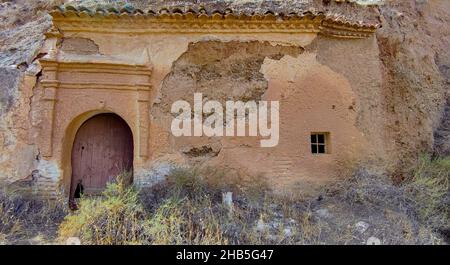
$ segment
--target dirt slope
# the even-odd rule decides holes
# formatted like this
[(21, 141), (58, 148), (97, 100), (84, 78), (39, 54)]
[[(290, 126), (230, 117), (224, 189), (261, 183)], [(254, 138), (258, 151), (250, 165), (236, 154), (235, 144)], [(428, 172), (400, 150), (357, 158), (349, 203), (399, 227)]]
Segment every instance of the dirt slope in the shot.
[[(445, 124), (448, 123), (449, 115), (444, 115), (445, 103), (448, 98), (450, 75), (449, 67), (450, 61), (450, 2), (443, 0), (417, 1), (391, 1), (379, 7), (383, 28), (379, 30), (377, 36), (381, 53), (380, 58), (384, 67), (384, 88), (387, 116), (387, 126), (393, 141), (397, 157), (407, 165), (410, 159), (414, 160), (419, 151), (432, 151), (433, 146), (442, 154), (448, 153), (449, 131)], [(438, 140), (435, 146), (433, 132), (440, 128), (435, 135)]]

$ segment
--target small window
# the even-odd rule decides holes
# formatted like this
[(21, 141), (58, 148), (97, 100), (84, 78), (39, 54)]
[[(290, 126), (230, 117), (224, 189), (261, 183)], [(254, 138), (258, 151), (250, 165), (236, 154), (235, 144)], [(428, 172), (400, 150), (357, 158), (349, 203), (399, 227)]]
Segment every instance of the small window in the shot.
[(325, 154), (329, 153), (329, 133), (312, 133), (311, 136), (311, 152), (314, 154)]

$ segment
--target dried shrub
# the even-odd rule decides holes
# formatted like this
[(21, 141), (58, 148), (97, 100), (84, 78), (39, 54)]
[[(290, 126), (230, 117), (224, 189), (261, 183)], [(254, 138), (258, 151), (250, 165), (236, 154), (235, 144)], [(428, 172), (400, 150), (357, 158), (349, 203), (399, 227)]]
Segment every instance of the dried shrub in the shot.
[(224, 217), (223, 212), (215, 209), (207, 197), (203, 202), (197, 201), (192, 201), (187, 198), (181, 200), (175, 197), (171, 197), (162, 204), (151, 217), (149, 229), (153, 244), (177, 244), (210, 245), (222, 245), (228, 243), (221, 226), (220, 219)]
[[(59, 225), (67, 213), (67, 209), (64, 203), (58, 200), (48, 200), (28, 197), (18, 193), (13, 193), (4, 189), (0, 191), (0, 234), (4, 235), (5, 240), (12, 244), (16, 243), (25, 244), (29, 244), (28, 240), (39, 235), (43, 239), (41, 243), (45, 243), (55, 237)], [(7, 184), (0, 186), (7, 187)]]
[(450, 157), (444, 158), (431, 158), (427, 155), (422, 155), (419, 159), (411, 179), (407, 181), (404, 187), (404, 190), (407, 197), (411, 201), (420, 221), (434, 228), (445, 229), (449, 229), (450, 227), (449, 205), (446, 201), (449, 195), (450, 169)]

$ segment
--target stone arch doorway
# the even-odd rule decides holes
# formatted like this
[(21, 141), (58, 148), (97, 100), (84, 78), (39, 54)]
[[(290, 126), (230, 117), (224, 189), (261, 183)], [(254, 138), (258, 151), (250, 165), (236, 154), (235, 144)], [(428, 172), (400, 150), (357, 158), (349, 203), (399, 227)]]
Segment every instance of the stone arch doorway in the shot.
[(99, 195), (105, 188), (107, 183), (112, 181), (119, 175), (125, 172), (132, 174), (133, 170), (133, 137), (131, 129), (121, 117), (115, 114), (109, 113), (95, 115), (83, 123), (77, 131), (73, 145), (71, 157), (72, 171), (70, 189), (70, 201), (72, 202), (83, 194), (88, 195)]

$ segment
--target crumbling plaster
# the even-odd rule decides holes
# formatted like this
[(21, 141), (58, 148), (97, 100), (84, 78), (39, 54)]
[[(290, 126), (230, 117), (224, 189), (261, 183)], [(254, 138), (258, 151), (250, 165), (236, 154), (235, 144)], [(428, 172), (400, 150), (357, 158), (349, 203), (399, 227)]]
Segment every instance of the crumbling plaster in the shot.
[[(366, 137), (377, 135), (370, 127), (370, 118), (365, 115), (367, 99), (364, 94), (366, 84), (377, 90), (378, 83), (371, 83), (370, 76), (377, 80), (379, 72), (375, 59), (377, 47), (372, 37), (368, 41), (352, 40), (336, 40), (311, 33), (287, 34), (276, 33), (252, 34), (110, 34), (83, 32), (66, 32), (59, 43), (53, 38), (48, 38), (40, 53), (53, 55), (59, 61), (68, 63), (79, 61), (97, 63), (107, 61), (121, 64), (147, 66), (149, 71), (148, 87), (148, 120), (139, 116), (139, 92), (113, 89), (80, 87), (56, 89), (53, 124), (45, 125), (49, 120), (45, 118), (46, 108), (41, 102), (45, 95), (42, 82), (46, 77), (46, 67), (44, 63), (43, 77), (29, 81), (31, 108), (27, 118), (31, 124), (28, 139), (30, 146), (26, 161), (33, 160), (29, 172), (16, 172), (17, 179), (23, 177), (34, 169), (39, 169), (43, 179), (40, 188), (52, 190), (51, 195), (59, 188), (67, 190), (70, 184), (71, 165), (71, 146), (79, 126), (90, 117), (100, 113), (113, 112), (125, 119), (132, 130), (135, 143), (134, 173), (136, 185), (149, 185), (159, 180), (175, 166), (196, 165), (208, 165), (222, 168), (240, 177), (255, 176), (267, 179), (273, 188), (314, 187), (339, 177), (341, 172), (355, 165), (358, 161), (379, 155), (384, 147)], [(263, 46), (268, 43), (273, 46), (298, 47), (301, 51), (297, 55), (285, 54), (276, 58), (266, 57), (258, 70), (267, 82), (267, 88), (261, 100), (279, 100), (281, 105), (280, 144), (274, 148), (260, 148), (258, 137), (226, 137), (222, 138), (192, 137), (175, 138), (171, 135), (170, 126), (173, 116), (161, 107), (164, 92), (174, 99), (190, 96), (176, 94), (184, 90), (169, 88), (177, 83), (174, 68), (179, 60), (190, 51), (193, 44), (228, 43), (232, 42), (247, 43), (258, 42)], [(81, 75), (62, 70), (56, 77), (62, 82), (88, 80), (109, 83), (126, 81), (130, 84), (147, 82), (140, 76), (132, 74), (128, 77), (112, 74), (98, 74), (95, 80), (95, 74)], [(331, 132), (331, 154), (319, 156), (310, 154), (309, 136), (311, 132)], [(355, 44), (358, 51), (367, 48), (372, 56), (363, 60), (362, 54), (351, 54)], [(211, 85), (219, 89), (230, 89), (211, 79)], [(347, 56), (342, 67), (334, 63), (343, 56)], [(348, 69), (354, 62), (363, 74), (355, 73), (355, 69)], [(46, 156), (43, 150), (51, 143), (52, 153)], [(142, 138), (141, 123), (149, 126), (143, 131), (149, 138)], [(169, 75), (174, 75), (175, 82), (167, 83)], [(145, 157), (140, 155), (142, 148), (147, 148)], [(364, 68), (364, 60), (368, 61), (369, 70)], [(41, 140), (49, 135), (52, 141)], [(145, 144), (140, 143), (141, 139), (147, 139)], [(202, 89), (194, 87), (200, 93)], [(179, 86), (184, 86), (180, 79)]]
[[(164, 34), (149, 36), (130, 36), (114, 35), (114, 42), (111, 42), (111, 36), (99, 34), (78, 33), (73, 36), (68, 35), (64, 38), (80, 38), (93, 41), (99, 48), (99, 54), (132, 64), (137, 63), (151, 63), (153, 71), (150, 80), (151, 85), (150, 106), (160, 101), (160, 91), (164, 79), (171, 71), (173, 64), (183, 53), (187, 52), (189, 44), (200, 42), (215, 41), (225, 42), (234, 41), (248, 42), (257, 41), (264, 42), (269, 40), (272, 45), (297, 46), (305, 46), (311, 43), (317, 34), (303, 34), (286, 38), (283, 34), (270, 34), (259, 36), (247, 34), (237, 35), (182, 35)], [(174, 140), (169, 131), (171, 118), (150, 117), (149, 134), (149, 158), (145, 161), (135, 162), (135, 182), (143, 184), (150, 182), (147, 171), (160, 160), (170, 161), (177, 164), (186, 164), (186, 158), (174, 150)], [(83, 92), (60, 92), (58, 96), (62, 101), (56, 108), (56, 113), (64, 113), (66, 106), (75, 106), (69, 109), (71, 113), (83, 113), (77, 109), (94, 104), (86, 101), (94, 101), (99, 99), (94, 90), (87, 95)], [(117, 113), (130, 123), (131, 128), (135, 127), (133, 123), (134, 117), (127, 115), (121, 115), (121, 111), (133, 109), (132, 99), (128, 102), (118, 100), (114, 100), (114, 93), (108, 95), (107, 105), (115, 107), (111, 111)], [(70, 150), (65, 144), (57, 144), (55, 148), (55, 154), (62, 154), (62, 162), (70, 159), (69, 152), (63, 149)], [(57, 129), (53, 139), (62, 139), (71, 130), (61, 130)], [(59, 58), (68, 58), (72, 56), (60, 50)], [(70, 121), (74, 117), (64, 114), (64, 121)], [(70, 166), (63, 164), (64, 171), (70, 171)], [(62, 124), (61, 128), (66, 128), (66, 124)], [(195, 139), (191, 144), (195, 145)]]

